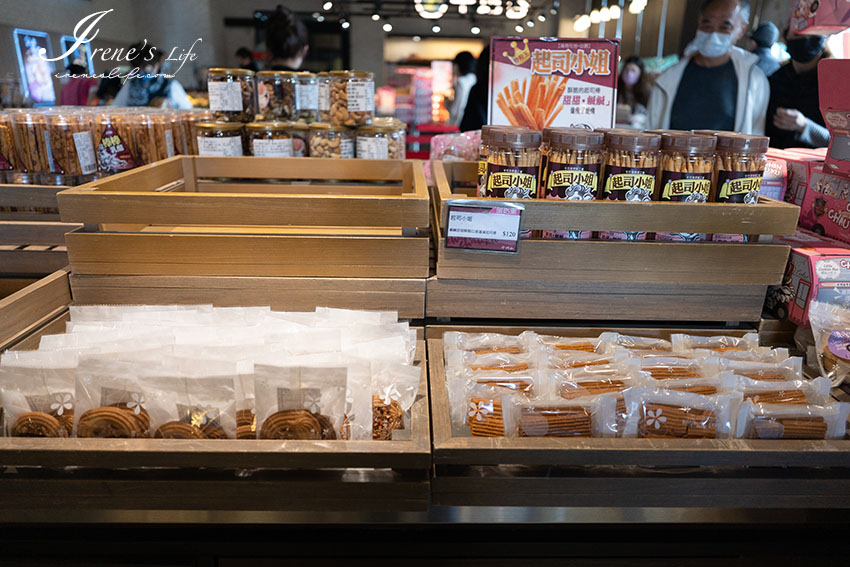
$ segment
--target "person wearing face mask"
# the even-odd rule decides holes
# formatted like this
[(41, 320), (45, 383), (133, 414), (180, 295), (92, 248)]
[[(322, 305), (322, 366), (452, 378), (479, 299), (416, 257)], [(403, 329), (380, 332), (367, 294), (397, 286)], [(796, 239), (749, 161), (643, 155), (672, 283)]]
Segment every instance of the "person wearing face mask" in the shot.
[(767, 135), (771, 137), (771, 146), (779, 148), (798, 147), (815, 148), (828, 146), (830, 137), (819, 108), (819, 98), (817, 65), (824, 58), (829, 56), (826, 50), (826, 37), (820, 36), (798, 35), (786, 30), (786, 44), (791, 60), (770, 77), (771, 96), (768, 111)]
[(775, 24), (771, 22), (765, 22), (758, 27), (750, 36), (750, 50), (759, 57), (758, 65), (768, 78), (779, 69), (780, 65), (776, 58), (772, 54), (771, 49), (779, 37), (779, 31)]
[(617, 95), (618, 111), (617, 123), (629, 123), (630, 127), (639, 128), (645, 125), (648, 100), (649, 96), (648, 82), (645, 77), (645, 69), (643, 61), (638, 56), (630, 56), (625, 62), (619, 78)]
[(733, 131), (749, 134), (763, 135), (769, 95), (769, 85), (764, 73), (757, 67), (758, 57), (733, 45), (743, 36), (749, 20), (750, 6), (746, 0), (705, 0), (701, 7), (697, 34), (684, 59), (663, 73), (657, 80), (649, 101), (649, 125), (651, 129), (673, 129), (682, 130), (705, 129)]
[(129, 47), (134, 56), (129, 62), (131, 69), (139, 69), (139, 75), (126, 80), (111, 104), (117, 106), (153, 106), (183, 109), (191, 109), (192, 105), (183, 87), (176, 79), (165, 77), (161, 70), (164, 58), (163, 52), (152, 46), (148, 46), (146, 42), (140, 42)]

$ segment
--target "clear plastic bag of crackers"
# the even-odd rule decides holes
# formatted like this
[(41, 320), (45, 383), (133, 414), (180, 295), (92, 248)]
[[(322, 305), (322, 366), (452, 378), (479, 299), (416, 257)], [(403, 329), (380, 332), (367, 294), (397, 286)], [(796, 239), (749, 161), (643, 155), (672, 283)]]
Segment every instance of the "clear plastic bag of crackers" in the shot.
[(716, 395), (724, 391), (735, 390), (735, 387), (726, 387), (719, 375), (694, 378), (653, 380), (647, 385), (654, 388), (684, 392), (702, 395)]
[(737, 418), (736, 437), (752, 439), (845, 439), (850, 404), (835, 402), (825, 406), (784, 404), (763, 404), (746, 401), (740, 407)]
[(494, 333), (480, 333), (446, 332), (443, 338), (445, 352), (453, 350), (466, 351), (481, 355), (494, 353), (517, 354), (527, 353), (533, 348), (528, 339), (533, 335), (512, 336)]
[(527, 331), (520, 336), (527, 339), (530, 344), (536, 343), (547, 349), (564, 355), (573, 354), (589, 353), (604, 354), (612, 354), (615, 350), (615, 344), (611, 333), (606, 333), (597, 337), (566, 337), (547, 335), (541, 335)]
[(628, 414), (623, 437), (656, 438), (723, 439), (732, 437), (734, 433), (734, 419), (742, 398), (740, 392), (728, 392), (713, 396), (709, 396), (663, 389), (640, 387), (628, 391), (625, 396)]
[(727, 372), (759, 381), (789, 381), (803, 378), (802, 365), (802, 357), (790, 357), (778, 362), (768, 362), (741, 360), (733, 360), (716, 357), (704, 359), (703, 367), (707, 375), (716, 375)]
[(372, 438), (378, 440), (400, 439), (401, 431), (410, 431), (404, 424), (408, 419), (410, 409), (415, 401), (421, 379), (421, 368), (404, 364), (380, 362), (372, 362), (371, 398), (373, 426), (372, 431)]
[(616, 346), (630, 351), (634, 351), (636, 356), (640, 356), (643, 351), (655, 351), (672, 353), (673, 349), (672, 343), (666, 339), (628, 335), (612, 332), (608, 332), (600, 334), (600, 339), (612, 342)]
[(770, 404), (825, 405), (830, 402), (830, 383), (828, 379), (820, 377), (810, 381), (798, 379), (783, 381), (763, 381), (726, 372), (718, 376), (722, 383), (724, 389), (741, 391), (744, 401), (751, 401), (755, 403)]
[(527, 390), (520, 389), (514, 390), (500, 386), (478, 383), (470, 380), (466, 385), (461, 419), (462, 423), (460, 428), (453, 428), (453, 430), (467, 428), (465, 432), (474, 437), (505, 437), (505, 427), (503, 409), (503, 400), (514, 398), (525, 401), (530, 401), (532, 397)]
[(482, 354), (465, 351), (451, 351), (447, 353), (446, 362), (447, 366), (472, 371), (500, 371), (508, 373), (523, 373), (537, 368), (537, 358), (533, 352), (517, 354), (497, 352)]
[(616, 430), (616, 417), (615, 413), (616, 401), (615, 396), (597, 396), (581, 398), (569, 401), (561, 400), (543, 400), (531, 402), (525, 401), (513, 396), (503, 396), (501, 403), (503, 414), (505, 437), (556, 437), (561, 438), (590, 437), (611, 437)]
[(639, 359), (641, 371), (645, 373), (654, 380), (678, 380), (691, 379), (712, 376), (711, 372), (706, 371), (704, 359), (694, 359), (672, 356), (670, 357), (656, 357)]
[(429, 159), (433, 161), (441, 160), (444, 161), (477, 161), (481, 139), (481, 130), (476, 130), (462, 133), (442, 134), (434, 136), (431, 140), (430, 145), (430, 154)]
[(685, 334), (675, 334), (671, 335), (671, 340), (674, 352), (687, 352), (699, 349), (708, 350), (717, 353), (724, 353), (730, 351), (756, 351), (760, 348), (758, 334), (754, 333), (749, 333), (741, 337), (734, 337), (725, 335), (707, 336), (696, 336)]
[(814, 301), (809, 305), (809, 316), (815, 341), (815, 345), (819, 367), (822, 375), (831, 381), (833, 387), (838, 387), (845, 381), (850, 373), (850, 309), (837, 305)]

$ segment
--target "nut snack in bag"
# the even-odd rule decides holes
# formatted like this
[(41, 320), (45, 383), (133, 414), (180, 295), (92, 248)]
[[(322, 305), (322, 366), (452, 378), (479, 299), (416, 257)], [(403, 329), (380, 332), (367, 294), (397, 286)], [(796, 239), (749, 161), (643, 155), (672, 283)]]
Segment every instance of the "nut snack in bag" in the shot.
[(746, 401), (740, 408), (737, 420), (737, 437), (755, 439), (841, 439), (845, 437), (850, 404), (837, 402), (824, 406), (784, 404), (762, 404)]
[(743, 395), (738, 392), (725, 393), (715, 396), (704, 396), (690, 393), (641, 387), (632, 390), (626, 393), (626, 403), (629, 413), (625, 428), (624, 437), (656, 438), (680, 438), (699, 439), (730, 438), (734, 432), (734, 419)]
[(414, 402), (417, 394), (421, 377), (421, 369), (411, 365), (376, 362), (372, 366), (372, 393), (373, 439), (385, 440), (392, 439), (393, 431), (404, 429), (404, 419)]
[(815, 341), (818, 363), (823, 376), (830, 380), (834, 388), (841, 385), (847, 378), (850, 373), (850, 309), (837, 305), (814, 301), (809, 306), (809, 316)]

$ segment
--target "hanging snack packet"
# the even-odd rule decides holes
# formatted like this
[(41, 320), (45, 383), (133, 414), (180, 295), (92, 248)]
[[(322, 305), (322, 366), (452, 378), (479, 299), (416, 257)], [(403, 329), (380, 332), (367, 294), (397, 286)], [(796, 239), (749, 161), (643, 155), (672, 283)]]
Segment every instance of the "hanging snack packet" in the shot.
[(754, 403), (748, 400), (741, 406), (737, 420), (737, 437), (753, 439), (841, 439), (845, 437), (850, 404), (837, 402), (824, 406), (784, 404), (784, 405)]

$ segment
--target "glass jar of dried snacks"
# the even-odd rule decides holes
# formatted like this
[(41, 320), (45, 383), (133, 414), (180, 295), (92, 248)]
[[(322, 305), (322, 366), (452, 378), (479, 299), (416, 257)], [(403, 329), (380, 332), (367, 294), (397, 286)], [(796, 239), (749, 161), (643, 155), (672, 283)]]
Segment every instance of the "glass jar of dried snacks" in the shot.
[[(642, 202), (654, 200), (661, 136), (656, 134), (649, 134), (615, 129), (607, 132), (605, 136), (606, 151), (604, 161), (605, 172), (599, 195), (599, 199)], [(617, 240), (646, 240), (646, 232), (621, 232), (603, 231), (599, 233), (599, 238)]]
[(388, 127), (391, 131), (389, 142), (389, 149), (390, 159), (405, 159), (406, 151), (406, 135), (407, 125), (403, 122), (393, 117), (378, 117), (373, 120), (373, 125), (384, 126)]
[(287, 132), (292, 136), (293, 142), (293, 157), (310, 157), (309, 148), (310, 126), (305, 123), (294, 122), (287, 125)]
[(370, 72), (346, 71), (335, 71), (330, 73), (331, 82), (330, 87), (330, 95), (331, 111), (330, 122), (335, 125), (341, 125), (351, 127), (357, 127), (370, 124), (374, 117), (375, 105), (374, 97), (375, 93), (374, 75)]
[(393, 125), (374, 125), (359, 127), (356, 136), (356, 157), (360, 159), (404, 159), (404, 142), (403, 137), (404, 129)]
[(260, 157), (293, 157), (293, 143), (292, 135), (288, 132), (289, 122), (253, 122), (245, 125), (245, 136), (250, 155)]
[(479, 147), (478, 176), (478, 187), (477, 196), (486, 197), (487, 170), (487, 150), (489, 142), (489, 136), (491, 132), (497, 129), (522, 129), (522, 127), (483, 125), (481, 131), (481, 141)]
[(194, 128), (198, 149), (198, 156), (214, 156), (218, 157), (241, 156), (245, 155), (243, 144), (243, 126), (239, 123), (229, 123), (208, 122), (204, 123), (195, 123)]
[(355, 158), (355, 152), (354, 135), (352, 131), (345, 127), (341, 126), (335, 126), (325, 123), (315, 123), (311, 125), (310, 144), (310, 148), (309, 153), (311, 157), (328, 158)]
[(487, 185), (484, 197), (516, 199), (538, 199), (539, 179), (541, 133), (525, 129), (495, 129), (490, 131), (487, 149)]
[(194, 133), (194, 125), (199, 122), (210, 122), (214, 120), (212, 111), (205, 109), (182, 110), (182, 115), (183, 119), (182, 124), (183, 136), (185, 136), (185, 144), (188, 155), (198, 155), (197, 143), (197, 139)]
[(136, 159), (133, 144), (133, 128), (129, 123), (140, 118), (135, 113), (120, 109), (108, 109), (93, 113), (93, 120), (95, 150), (97, 155), (100, 171), (106, 174), (115, 174), (135, 168), (138, 164)]
[(308, 72), (296, 72), (295, 99), (295, 116), (294, 120), (310, 123), (318, 120), (318, 84), (316, 75)]
[(42, 181), (47, 184), (66, 185), (75, 185), (93, 180), (98, 168), (94, 148), (91, 116), (87, 113), (62, 110), (50, 111), (45, 114), (49, 141), (50, 163), (50, 173), (42, 175)]
[(330, 118), (331, 103), (330, 100), (330, 87), (331, 81), (329, 72), (319, 72), (317, 76), (318, 104), (318, 111), (319, 121), (323, 123), (330, 123)]
[[(604, 146), (604, 137), (602, 133), (579, 129), (560, 128), (548, 130), (546, 134), (548, 139), (548, 153), (542, 181), (544, 198), (577, 201), (587, 201), (596, 199)], [(592, 235), (591, 231), (571, 230), (544, 231), (543, 238), (555, 238), (575, 240), (582, 239), (589, 239)]]
[(21, 182), (17, 156), (15, 146), (11, 118), (8, 113), (0, 112), (0, 181), (4, 180), (10, 183), (17, 183)]
[(215, 120), (225, 122), (250, 122), (255, 119), (256, 111), (254, 83), (254, 72), (246, 69), (218, 68), (211, 68), (208, 72), (208, 90), (210, 110), (214, 113)]
[(20, 182), (36, 184), (41, 183), (41, 175), (50, 175), (50, 161), (49, 142), (45, 112), (31, 109), (16, 109), (9, 111), (20, 167)]
[(270, 121), (292, 121), (296, 114), (296, 73), (285, 71), (261, 71), (256, 74), (258, 109), (257, 120)]

